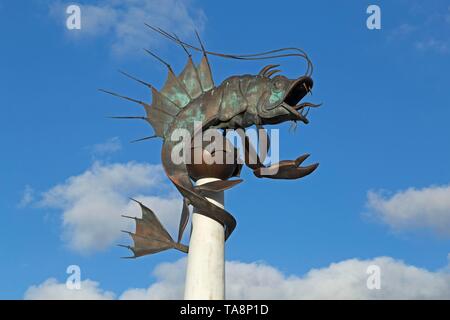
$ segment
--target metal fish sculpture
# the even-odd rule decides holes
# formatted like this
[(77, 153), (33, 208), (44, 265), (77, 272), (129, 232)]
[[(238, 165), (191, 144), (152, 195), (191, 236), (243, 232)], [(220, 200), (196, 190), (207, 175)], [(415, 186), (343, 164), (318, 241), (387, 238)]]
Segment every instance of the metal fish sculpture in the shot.
[[(145, 51), (167, 66), (168, 72), (167, 80), (160, 92), (150, 84), (126, 73), (122, 72), (126, 76), (148, 87), (152, 93), (152, 104), (100, 89), (102, 91), (142, 105), (146, 112), (146, 116), (130, 117), (113, 117), (123, 119), (144, 119), (154, 128), (154, 135), (140, 140), (158, 137), (163, 139), (162, 152), (162, 164), (167, 175), (183, 197), (183, 207), (179, 226), (177, 242), (173, 240), (151, 209), (138, 202), (142, 210), (142, 218), (136, 218), (136, 232), (131, 234), (135, 246), (127, 246), (134, 254), (133, 258), (173, 248), (188, 253), (188, 247), (180, 243), (190, 215), (189, 206), (194, 206), (198, 212), (221, 223), (225, 229), (225, 240), (229, 237), (236, 226), (236, 220), (230, 213), (207, 200), (201, 191), (218, 191), (230, 188), (241, 181), (218, 181), (199, 186), (194, 186), (185, 163), (175, 164), (170, 157), (177, 142), (170, 139), (175, 129), (186, 129), (193, 137), (196, 133), (193, 122), (202, 122), (201, 130), (214, 129), (244, 129), (255, 125), (259, 130), (264, 125), (273, 125), (288, 121), (300, 121), (306, 124), (310, 121), (307, 117), (309, 109), (320, 105), (307, 102), (299, 103), (313, 88), (312, 71), (312, 63), (304, 52), (297, 48), (286, 48), (250, 55), (232, 55), (206, 51), (199, 37), (200, 48), (184, 42), (177, 37), (159, 28), (147, 25), (150, 28), (180, 45), (187, 54), (188, 60), (184, 70), (177, 76), (169, 64), (148, 50)], [(216, 87), (213, 81), (208, 55), (241, 60), (257, 60), (296, 56), (306, 59), (308, 66), (306, 74), (296, 79), (289, 79), (282, 75), (276, 75), (278, 65), (267, 65), (256, 75), (231, 76)], [(309, 175), (318, 167), (318, 163), (303, 167), (301, 165), (309, 155), (304, 155), (294, 160), (285, 160), (267, 167), (258, 156), (256, 163), (249, 161), (250, 155), (254, 150), (245, 134), (241, 136), (245, 143), (245, 164), (253, 170), (255, 175), (260, 178), (285, 179), (297, 179)], [(202, 61), (196, 66), (188, 49), (199, 51), (203, 53)]]

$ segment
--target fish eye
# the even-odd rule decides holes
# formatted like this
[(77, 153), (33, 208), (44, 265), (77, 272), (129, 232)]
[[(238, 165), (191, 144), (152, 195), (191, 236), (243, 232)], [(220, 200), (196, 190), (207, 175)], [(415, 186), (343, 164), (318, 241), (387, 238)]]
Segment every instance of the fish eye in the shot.
[(273, 86), (276, 91), (279, 91), (283, 89), (283, 84), (284, 86), (282, 79), (280, 78), (274, 78)]

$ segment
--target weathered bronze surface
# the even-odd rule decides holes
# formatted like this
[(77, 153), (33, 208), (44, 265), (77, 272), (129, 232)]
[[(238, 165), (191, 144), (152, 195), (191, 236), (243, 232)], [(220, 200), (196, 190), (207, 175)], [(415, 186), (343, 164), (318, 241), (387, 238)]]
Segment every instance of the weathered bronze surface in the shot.
[[(310, 92), (313, 86), (311, 61), (302, 50), (295, 48), (285, 48), (254, 55), (230, 55), (206, 51), (200, 41), (201, 48), (195, 47), (160, 29), (148, 26), (154, 30), (182, 46), (188, 54), (188, 62), (181, 74), (176, 76), (171, 66), (149, 51), (148, 52), (167, 66), (168, 76), (162, 90), (158, 91), (151, 85), (125, 73), (129, 77), (148, 87), (153, 95), (152, 105), (105, 90), (101, 90), (142, 105), (146, 112), (146, 117), (115, 117), (122, 118), (142, 119), (150, 123), (156, 134), (143, 139), (158, 137), (163, 138), (162, 155), (162, 164), (168, 177), (184, 198), (177, 242), (172, 239), (151, 210), (140, 203), (143, 214), (142, 219), (136, 219), (136, 232), (131, 234), (135, 246), (130, 248), (136, 257), (157, 252), (171, 248), (186, 252), (188, 248), (180, 243), (189, 219), (189, 205), (195, 206), (196, 211), (217, 221), (225, 226), (225, 239), (230, 236), (236, 225), (236, 221), (230, 213), (208, 201), (202, 194), (202, 190), (217, 191), (232, 187), (242, 180), (224, 181), (228, 178), (239, 175), (240, 165), (197, 165), (175, 164), (171, 159), (171, 153), (178, 142), (170, 139), (173, 132), (180, 128), (188, 130), (192, 136), (198, 133), (194, 127), (194, 121), (202, 121), (202, 131), (209, 129), (243, 129), (256, 125), (259, 129), (264, 125), (273, 125), (288, 121), (300, 121), (306, 124), (310, 121), (307, 117), (310, 108), (320, 106), (308, 102), (298, 103)], [(267, 65), (256, 75), (248, 75), (232, 76), (226, 79), (218, 86), (214, 85), (213, 79), (207, 54), (228, 58), (244, 60), (253, 60), (292, 56), (304, 57), (308, 63), (306, 74), (296, 79), (274, 74), (281, 70), (273, 69), (279, 65)], [(249, 161), (253, 149), (244, 133), (245, 162), (258, 178), (287, 179), (297, 179), (310, 174), (317, 168), (318, 164), (301, 167), (302, 162), (310, 155), (304, 155), (294, 160), (285, 160), (266, 168), (263, 164), (264, 159), (257, 159), (256, 163)], [(198, 179), (205, 175), (216, 176), (224, 180), (195, 187), (191, 179)], [(203, 52), (203, 59), (196, 67), (187, 48)]]
[[(191, 156), (186, 166), (190, 177), (195, 181), (202, 178), (211, 177), (223, 180), (227, 180), (232, 177), (239, 176), (242, 166), (238, 161), (239, 154), (237, 148), (233, 146), (225, 136), (221, 136), (221, 143), (213, 143), (206, 141), (202, 141), (202, 145), (198, 146), (199, 147), (192, 146), (191, 151)], [(195, 162), (195, 153), (197, 148), (200, 149), (201, 163), (194, 164)]]
[(122, 217), (133, 219), (136, 221), (136, 232), (132, 233), (127, 231), (122, 231), (131, 235), (134, 243), (134, 247), (122, 245), (119, 246), (125, 247), (133, 251), (134, 257), (137, 257), (162, 251), (173, 248), (175, 248), (183, 252), (188, 252), (188, 247), (174, 241), (170, 235), (162, 225), (152, 210), (148, 208), (139, 201), (131, 199), (140, 205), (142, 212), (142, 218), (138, 218), (126, 216)]

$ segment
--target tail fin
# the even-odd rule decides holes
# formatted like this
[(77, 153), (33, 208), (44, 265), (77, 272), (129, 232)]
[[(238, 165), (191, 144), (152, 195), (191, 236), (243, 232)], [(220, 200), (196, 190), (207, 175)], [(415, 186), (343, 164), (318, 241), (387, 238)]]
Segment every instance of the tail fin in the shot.
[(124, 216), (124, 217), (134, 219), (136, 223), (136, 229), (135, 233), (124, 231), (132, 237), (134, 244), (133, 246), (118, 245), (127, 248), (133, 252), (133, 256), (127, 258), (134, 258), (167, 250), (173, 248), (186, 253), (188, 252), (188, 247), (180, 243), (176, 243), (161, 223), (153, 211), (140, 202), (134, 199), (131, 199), (140, 205), (142, 212), (142, 218)]

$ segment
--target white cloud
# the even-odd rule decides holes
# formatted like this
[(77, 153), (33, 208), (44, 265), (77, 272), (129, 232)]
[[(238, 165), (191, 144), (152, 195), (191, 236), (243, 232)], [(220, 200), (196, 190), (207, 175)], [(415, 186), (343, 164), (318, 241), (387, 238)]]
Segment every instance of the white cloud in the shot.
[[(181, 201), (175, 194), (167, 194), (161, 197), (161, 190), (165, 189), (166, 185), (162, 183), (163, 171), (159, 165), (151, 165), (132, 162), (124, 164), (103, 164), (96, 162), (93, 166), (81, 174), (69, 178), (64, 182), (55, 186), (43, 194), (39, 206), (62, 210), (62, 216), (64, 232), (64, 238), (72, 249), (84, 253), (103, 249), (115, 243), (121, 236), (120, 230), (133, 230), (133, 221), (120, 216), (122, 215), (141, 216), (140, 208), (127, 197), (133, 197), (141, 201), (154, 211), (170, 231), (175, 231), (181, 209)], [(147, 195), (151, 191), (159, 193), (152, 196)]]
[(446, 236), (450, 236), (450, 186), (434, 186), (421, 189), (410, 188), (406, 190), (398, 192), (390, 196), (386, 196), (381, 192), (369, 191), (367, 197), (367, 205), (374, 215), (393, 228), (397, 230), (404, 229), (427, 229)]
[(23, 208), (31, 204), (34, 200), (35, 192), (33, 188), (31, 186), (27, 185), (26, 185), (22, 195), (22, 197), (19, 203), (19, 207)]
[(94, 156), (103, 156), (105, 155), (114, 153), (120, 150), (121, 150), (122, 146), (120, 139), (117, 137), (113, 137), (102, 143), (96, 144), (89, 148)]
[(115, 298), (114, 293), (100, 289), (98, 283), (90, 280), (85, 280), (81, 282), (81, 286), (79, 290), (71, 289), (73, 290), (67, 288), (65, 283), (58, 283), (56, 279), (50, 278), (41, 284), (36, 286), (29, 287), (25, 293), (24, 299), (29, 300), (110, 300)]
[[(98, 36), (107, 35), (112, 38), (112, 51), (119, 55), (134, 52), (139, 52), (145, 46), (153, 46), (158, 45), (162, 38), (158, 36), (144, 25), (145, 22), (177, 34), (181, 37), (192, 37), (195, 29), (202, 31), (206, 20), (204, 12), (195, 6), (192, 1), (176, 0), (103, 0), (87, 5), (81, 5), (81, 30), (69, 31), (69, 35), (80, 36)], [(56, 0), (50, 7), (51, 15), (64, 21), (67, 17), (65, 12), (66, 4)]]
[[(227, 299), (450, 299), (450, 274), (443, 271), (434, 272), (412, 266), (388, 257), (379, 257), (368, 260), (351, 259), (332, 264), (324, 268), (311, 270), (306, 274), (302, 276), (284, 274), (274, 267), (260, 262), (248, 263), (233, 261), (226, 263), (226, 292)], [(120, 299), (183, 299), (186, 262), (184, 258), (172, 263), (164, 263), (157, 266), (153, 273), (157, 280), (147, 288), (138, 288), (128, 289), (120, 295)], [(376, 265), (380, 267), (381, 273), (381, 290), (369, 290), (366, 285), (368, 276), (367, 269), (369, 265)], [(33, 289), (34, 296), (43, 296), (38, 288), (45, 288), (45, 296), (54, 296), (50, 289), (60, 287), (41, 285)], [(28, 289), (26, 297), (32, 297)]]

